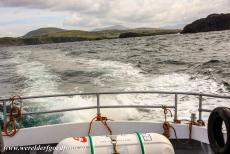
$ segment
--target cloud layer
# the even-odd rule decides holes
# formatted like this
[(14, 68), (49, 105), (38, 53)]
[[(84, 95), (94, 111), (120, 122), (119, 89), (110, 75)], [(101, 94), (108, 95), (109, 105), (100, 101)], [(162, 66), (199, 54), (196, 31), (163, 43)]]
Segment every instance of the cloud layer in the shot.
[[(223, 13), (230, 12), (230, 0), (161, 0), (67, 0), (63, 1), (57, 0), (0, 0), (0, 8), (8, 8), (12, 10), (19, 9), (25, 12), (28, 10), (35, 10), (39, 12), (44, 15), (45, 13), (48, 17), (52, 14), (56, 14), (63, 26), (64, 27), (80, 28), (89, 29), (97, 27), (118, 24), (124, 24), (125, 26), (134, 27), (146, 26), (151, 27), (162, 27), (182, 25), (192, 21), (198, 18), (204, 17), (212, 13)], [(45, 18), (44, 16), (40, 17), (40, 13), (34, 15), (32, 12), (33, 17), (30, 18)], [(1, 21), (9, 20), (2, 16), (1, 15)], [(12, 17), (12, 19), (18, 20), (22, 19), (19, 17)], [(7, 15), (7, 12), (4, 13)]]

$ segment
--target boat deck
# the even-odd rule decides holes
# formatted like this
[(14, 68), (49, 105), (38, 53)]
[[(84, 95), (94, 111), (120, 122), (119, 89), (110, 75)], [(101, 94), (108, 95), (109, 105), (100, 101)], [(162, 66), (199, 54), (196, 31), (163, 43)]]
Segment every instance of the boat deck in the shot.
[[(193, 140), (192, 139), (192, 143), (187, 144), (183, 144), (188, 140), (179, 140), (179, 141), (172, 139), (174, 140), (170, 140), (174, 148), (175, 152), (175, 154), (208, 154), (214, 154), (211, 150), (208, 144), (203, 143)], [(45, 152), (47, 151), (6, 151), (5, 154), (52, 154), (53, 152), (54, 151)], [(48, 146), (52, 147), (54, 147), (57, 145), (55, 144), (51, 144)], [(47, 146), (48, 145), (41, 145), (43, 146)]]

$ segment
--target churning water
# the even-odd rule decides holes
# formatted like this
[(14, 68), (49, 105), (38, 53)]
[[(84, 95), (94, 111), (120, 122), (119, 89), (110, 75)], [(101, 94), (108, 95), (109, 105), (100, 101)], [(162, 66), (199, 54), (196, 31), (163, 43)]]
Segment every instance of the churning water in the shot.
[[(94, 41), (90, 41), (56, 44), (0, 48), (0, 95), (7, 97), (14, 95), (26, 96), (56, 94), (65, 93), (117, 91), (144, 90), (176, 91), (185, 92), (199, 92), (226, 95), (230, 95), (230, 31), (182, 35), (178, 34), (135, 38)], [(96, 104), (96, 98), (88, 96), (76, 96), (74, 97), (65, 97), (28, 100), (24, 101), (24, 112), (43, 111), (58, 109), (88, 106)], [(174, 105), (174, 96), (153, 94), (154, 95), (110, 95), (102, 96), (101, 101), (103, 105)], [(79, 111), (42, 115), (24, 116), (24, 125), (29, 126), (67, 122), (83, 121), (87, 121), (95, 115), (95, 110)], [(161, 109), (103, 109), (102, 113), (112, 119), (117, 120), (161, 120), (163, 116)], [(197, 97), (187, 96), (180, 96), (178, 105), (180, 118), (188, 118), (191, 113), (197, 113), (198, 101)], [(204, 107), (208, 109), (212, 109), (217, 106), (230, 106), (228, 100), (206, 98), (204, 101)], [(203, 116), (207, 118), (207, 113)]]

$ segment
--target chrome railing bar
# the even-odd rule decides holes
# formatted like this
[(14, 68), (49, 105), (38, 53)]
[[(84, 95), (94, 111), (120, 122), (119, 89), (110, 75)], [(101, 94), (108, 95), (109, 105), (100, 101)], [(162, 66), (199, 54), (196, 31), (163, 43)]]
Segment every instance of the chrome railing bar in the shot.
[(100, 95), (98, 94), (96, 95), (97, 99), (97, 114), (99, 115), (101, 113), (100, 110)]
[(183, 94), (194, 95), (198, 95), (201, 93), (186, 92), (178, 92), (164, 91), (125, 91), (121, 92), (101, 92), (99, 93), (103, 95), (118, 94)]
[(203, 96), (210, 97), (221, 98), (230, 99), (230, 96), (224, 96), (212, 94), (199, 93), (191, 92), (178, 92), (162, 91), (126, 91), (122, 92), (99, 92), (95, 94), (98, 94), (103, 95), (118, 94), (171, 94), (186, 95), (193, 95), (197, 96), (201, 95)]
[[(32, 96), (17, 98), (14, 99), (24, 99), (22, 100), (30, 99), (45, 98), (60, 97), (70, 97), (75, 96), (90, 95), (95, 95), (98, 93), (73, 93), (71, 94), (62, 94), (48, 95), (33, 96)], [(2, 101), (10, 101), (10, 99), (8, 98), (6, 99), (0, 99), (0, 103)]]
[(3, 103), (3, 121), (4, 127), (6, 125), (7, 121), (7, 108), (5, 100)]
[(206, 97), (219, 98), (226, 99), (230, 99), (230, 96), (217, 95), (211, 94), (206, 94), (200, 93), (199, 95), (205, 96)]
[[(2, 133), (0, 135), (0, 153), (3, 153), (4, 154), (4, 148), (5, 150), (4, 145), (4, 141)], [(0, 128), (0, 132), (2, 132), (1, 127)]]
[[(121, 105), (123, 106), (117, 105), (110, 105), (106, 106), (100, 106), (100, 108), (162, 108), (162, 105), (157, 106), (145, 105)], [(164, 106), (167, 108), (176, 108), (173, 106)]]
[[(42, 114), (55, 113), (60, 112), (75, 111), (79, 110), (94, 109), (98, 108), (99, 107), (97, 106), (90, 106), (88, 107), (82, 107), (78, 108), (64, 109), (56, 110), (46, 111), (36, 112), (32, 112), (22, 113), (22, 115), (27, 115), (38, 114)], [(109, 106), (100, 106), (99, 108), (162, 108), (162, 106), (153, 106), (141, 105), (143, 106), (139, 105), (126, 105), (122, 106), (118, 105), (113, 105)], [(173, 106), (165, 106), (168, 108), (176, 108)], [(8, 117), (11, 114), (7, 114)]]
[[(43, 114), (54, 113), (61, 112), (74, 111), (81, 110), (94, 109), (98, 107), (96, 106), (91, 106), (87, 107), (83, 107), (77, 108), (64, 109), (54, 110), (46, 111), (34, 112), (30, 112), (22, 113), (22, 115), (26, 115), (39, 114)], [(10, 114), (7, 114), (8, 117)]]
[(178, 94), (175, 94), (175, 105), (174, 103), (175, 107), (174, 117), (174, 121), (176, 121), (178, 117), (177, 116), (177, 112), (178, 98)]
[[(85, 93), (79, 93), (65, 94), (49, 95), (34, 96), (24, 97), (20, 98), (23, 99), (31, 99), (40, 98), (57, 97), (68, 97), (80, 95), (105, 95), (122, 94), (170, 94), (187, 95), (200, 95), (204, 96), (209, 97), (221, 98), (230, 99), (230, 96), (224, 96), (208, 94), (201, 93), (185, 92), (177, 92), (161, 91), (126, 91), (124, 92), (101, 92)], [(8, 99), (0, 99), (0, 102), (6, 101), (10, 101), (10, 99), (6, 98)]]
[(202, 107), (202, 95), (199, 95), (199, 106), (198, 110), (199, 114), (199, 119), (201, 122), (202, 118), (202, 109), (201, 111)]

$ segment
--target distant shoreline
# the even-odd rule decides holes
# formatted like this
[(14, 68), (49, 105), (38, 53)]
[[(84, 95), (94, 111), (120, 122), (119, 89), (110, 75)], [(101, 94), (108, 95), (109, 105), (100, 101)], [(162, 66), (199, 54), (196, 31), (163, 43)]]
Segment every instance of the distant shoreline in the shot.
[(90, 32), (92, 31), (69, 30), (58, 32), (54, 32), (48, 33), (44, 35), (33, 37), (28, 38), (18, 37), (19, 38), (8, 37), (0, 38), (0, 47), (16, 46), (31, 45), (45, 44), (56, 43), (74, 42), (81, 41), (93, 41), (97, 40), (114, 39), (123, 38), (138, 37), (149, 36), (160, 35), (171, 34), (175, 34), (180, 32), (180, 30), (176, 29), (167, 29), (147, 28), (136, 28), (138, 29), (117, 30), (112, 30), (96, 31)]

